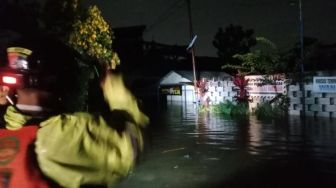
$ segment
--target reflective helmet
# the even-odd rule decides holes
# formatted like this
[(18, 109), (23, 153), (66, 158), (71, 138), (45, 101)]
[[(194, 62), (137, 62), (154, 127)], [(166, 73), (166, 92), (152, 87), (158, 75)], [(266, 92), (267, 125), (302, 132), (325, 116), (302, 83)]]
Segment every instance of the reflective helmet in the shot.
[(66, 103), (71, 97), (75, 97), (74, 94), (77, 90), (77, 77), (79, 70), (75, 58), (74, 51), (62, 42), (52, 37), (38, 36), (36, 37), (23, 37), (11, 42), (6, 46), (7, 62), (5, 66), (0, 68), (0, 85), (4, 85), (9, 87), (12, 89), (18, 89), (31, 88), (46, 91), (52, 93), (60, 102)]

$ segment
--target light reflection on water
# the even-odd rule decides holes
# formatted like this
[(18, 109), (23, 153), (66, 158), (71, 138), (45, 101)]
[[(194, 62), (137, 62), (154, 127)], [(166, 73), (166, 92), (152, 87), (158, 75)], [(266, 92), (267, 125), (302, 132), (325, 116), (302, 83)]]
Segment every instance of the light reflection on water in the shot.
[(165, 108), (152, 114), (152, 123), (149, 130), (147, 147), (144, 155), (134, 173), (127, 179), (121, 183), (118, 187), (207, 187), (244, 187), (248, 185), (258, 187), (296, 187), (328, 187), (336, 185), (336, 127), (335, 120), (308, 118), (303, 122), (296, 116), (285, 119), (262, 121), (253, 116), (246, 118), (233, 118), (204, 112), (199, 114), (193, 105), (180, 104), (176, 105), (169, 105)]

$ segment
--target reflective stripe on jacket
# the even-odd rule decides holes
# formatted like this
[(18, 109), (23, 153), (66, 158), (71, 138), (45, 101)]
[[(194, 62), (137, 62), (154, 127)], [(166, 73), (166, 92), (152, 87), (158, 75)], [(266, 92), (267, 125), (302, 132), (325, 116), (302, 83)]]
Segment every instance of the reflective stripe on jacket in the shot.
[(0, 188), (47, 188), (48, 186), (47, 182), (42, 175), (36, 162), (36, 159), (34, 151), (34, 143), (38, 126), (26, 126), (20, 129), (14, 130), (0, 129)]

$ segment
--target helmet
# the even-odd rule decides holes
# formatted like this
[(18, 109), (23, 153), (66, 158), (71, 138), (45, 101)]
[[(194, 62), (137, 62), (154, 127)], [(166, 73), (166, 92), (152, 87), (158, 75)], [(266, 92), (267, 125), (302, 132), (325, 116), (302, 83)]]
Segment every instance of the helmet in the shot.
[[(77, 85), (77, 77), (79, 69), (76, 63), (74, 53), (71, 49), (62, 42), (52, 37), (39, 36), (35, 37), (30, 37), (20, 38), (8, 44), (6, 48), (7, 62), (5, 66), (0, 68), (0, 85), (7, 86), (13, 90), (33, 89), (51, 93), (53, 97), (53, 100), (57, 100), (60, 103), (66, 103), (66, 98), (76, 92)], [(15, 101), (15, 97), (11, 97), (13, 101)]]

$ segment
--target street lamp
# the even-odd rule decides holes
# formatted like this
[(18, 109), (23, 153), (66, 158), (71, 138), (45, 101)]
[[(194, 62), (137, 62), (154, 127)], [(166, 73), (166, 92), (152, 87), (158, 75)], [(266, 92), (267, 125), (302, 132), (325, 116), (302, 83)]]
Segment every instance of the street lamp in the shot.
[(190, 47), (192, 61), (193, 73), (193, 79), (195, 94), (195, 98), (197, 98), (197, 86), (196, 71), (195, 58), (194, 43), (197, 37), (198, 36), (194, 36), (193, 29), (191, 14), (191, 5), (190, 0), (186, 0), (188, 8), (188, 13), (189, 27), (190, 37), (191, 41), (188, 47), (189, 49)]
[(298, 0), (299, 16), (300, 37), (300, 80), (301, 88), (300, 86), (302, 93), (302, 116), (305, 117), (305, 94), (304, 77), (304, 32), (303, 21), (302, 4), (302, 0)]
[(304, 34), (303, 17), (302, 4), (302, 0), (296, 0), (289, 3), (292, 5), (297, 5), (298, 10), (299, 14), (298, 16), (299, 26), (299, 32), (300, 50), (300, 58), (299, 62), (300, 68), (300, 84), (299, 82), (301, 93), (302, 91), (302, 112), (301, 116), (304, 117), (305, 117), (305, 95), (304, 76)]

